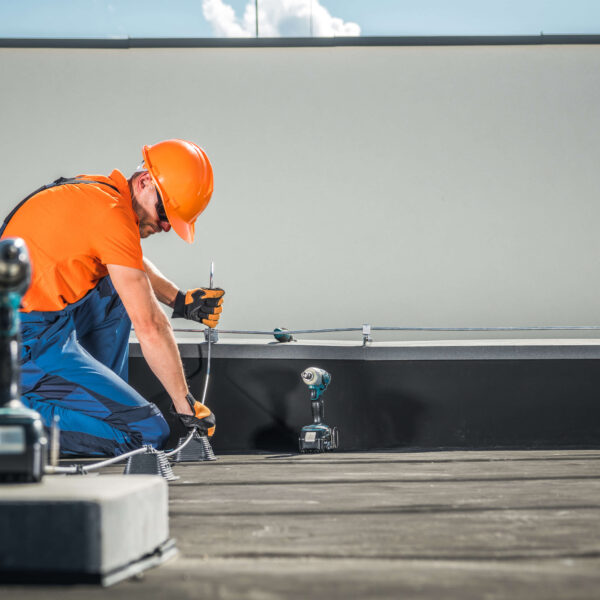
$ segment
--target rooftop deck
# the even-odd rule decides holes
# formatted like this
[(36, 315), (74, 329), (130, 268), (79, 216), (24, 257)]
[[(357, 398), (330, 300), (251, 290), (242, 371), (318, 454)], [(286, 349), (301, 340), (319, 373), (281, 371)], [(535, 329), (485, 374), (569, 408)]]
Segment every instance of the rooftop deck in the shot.
[[(566, 450), (558, 451), (493, 451), (340, 453), (323, 455), (267, 454), (223, 455), (215, 463), (181, 464), (174, 466), (180, 481), (170, 484), (170, 526), (181, 553), (178, 558), (136, 580), (127, 581), (107, 589), (80, 586), (0, 587), (0, 597), (15, 600), (40, 598), (62, 600), (192, 598), (272, 600), (278, 598), (294, 599), (401, 598), (453, 599), (488, 598), (587, 599), (597, 597), (600, 577), (600, 451)], [(102, 473), (120, 473), (121, 466), (106, 468)]]

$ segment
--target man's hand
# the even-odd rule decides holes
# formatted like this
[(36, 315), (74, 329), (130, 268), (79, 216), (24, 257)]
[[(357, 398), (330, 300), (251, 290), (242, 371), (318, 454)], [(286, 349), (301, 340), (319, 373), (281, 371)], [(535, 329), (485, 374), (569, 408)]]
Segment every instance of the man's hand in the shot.
[(218, 323), (222, 310), (223, 296), (225, 292), (220, 288), (197, 288), (189, 290), (185, 293), (178, 291), (175, 301), (172, 318), (184, 318), (200, 322), (213, 329)]
[(194, 414), (192, 415), (179, 413), (175, 413), (185, 427), (190, 430), (196, 428), (201, 435), (212, 437), (215, 431), (215, 417), (208, 407), (195, 400), (192, 394), (188, 393), (186, 397)]

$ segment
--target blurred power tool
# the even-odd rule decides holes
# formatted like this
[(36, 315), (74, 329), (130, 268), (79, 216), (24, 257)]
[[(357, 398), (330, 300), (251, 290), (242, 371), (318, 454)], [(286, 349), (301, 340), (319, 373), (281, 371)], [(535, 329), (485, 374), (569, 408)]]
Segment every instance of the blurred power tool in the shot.
[(0, 482), (8, 482), (19, 481), (28, 482), (41, 480), (46, 462), (47, 439), (40, 415), (36, 412), (25, 407), (21, 402), (20, 367), (20, 352), (21, 354), (19, 307), (22, 297), (29, 287), (31, 275), (31, 269), (27, 250), (24, 241), (19, 238), (9, 238), (0, 241)]
[(277, 342), (284, 343), (293, 342), (297, 341), (289, 331), (287, 328), (281, 327), (276, 327), (273, 332), (273, 334)]
[(303, 427), (299, 439), (299, 448), (301, 453), (315, 453), (333, 450), (339, 446), (338, 431), (336, 427), (331, 428), (323, 423), (324, 413), (324, 403), (321, 397), (331, 381), (331, 375), (324, 370), (316, 367), (310, 367), (301, 373), (302, 381), (309, 387), (313, 418), (313, 424)]

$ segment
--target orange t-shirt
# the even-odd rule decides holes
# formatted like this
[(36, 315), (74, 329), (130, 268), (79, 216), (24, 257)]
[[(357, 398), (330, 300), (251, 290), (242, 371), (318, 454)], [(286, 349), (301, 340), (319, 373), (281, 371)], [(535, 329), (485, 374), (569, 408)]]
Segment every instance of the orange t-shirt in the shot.
[(79, 300), (108, 273), (106, 264), (114, 264), (144, 270), (138, 220), (133, 208), (128, 182), (120, 171), (114, 170), (109, 177), (84, 175), (77, 177), (104, 182), (116, 188), (118, 192), (104, 184), (71, 184), (54, 187), (38, 193), (24, 203), (11, 218), (1, 238), (22, 237), (28, 247), (32, 268), (32, 284), (22, 300), (22, 311), (57, 311)]

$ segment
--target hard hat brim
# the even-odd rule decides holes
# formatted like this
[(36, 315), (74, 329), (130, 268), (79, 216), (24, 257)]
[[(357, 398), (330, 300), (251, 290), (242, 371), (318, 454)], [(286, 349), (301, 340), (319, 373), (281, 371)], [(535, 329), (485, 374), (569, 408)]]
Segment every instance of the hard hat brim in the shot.
[(164, 202), (164, 200), (167, 196), (165, 191), (158, 181), (154, 177), (151, 171), (148, 171), (153, 181), (163, 200), (163, 205), (168, 221), (172, 228), (180, 238), (189, 243), (193, 243), (195, 235), (195, 223), (190, 224), (180, 218), (172, 208), (169, 202)]
[(170, 224), (180, 238), (189, 243), (193, 243), (195, 235), (195, 223), (190, 224), (186, 222), (174, 215), (172, 209), (171, 211), (165, 207), (165, 211)]
[[(168, 201), (163, 203), (165, 212), (170, 225), (180, 238), (189, 243), (193, 243), (195, 235), (195, 223), (189, 224), (178, 216), (176, 212), (171, 206), (171, 205)], [(151, 173), (152, 180), (153, 180), (163, 199), (167, 198), (165, 191), (158, 181), (155, 180)]]

